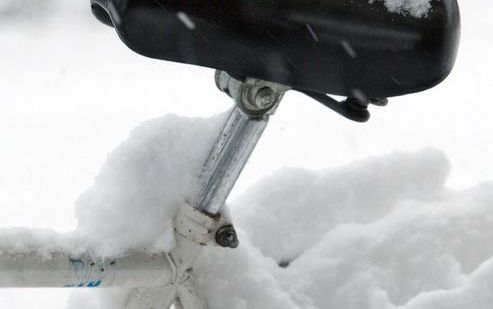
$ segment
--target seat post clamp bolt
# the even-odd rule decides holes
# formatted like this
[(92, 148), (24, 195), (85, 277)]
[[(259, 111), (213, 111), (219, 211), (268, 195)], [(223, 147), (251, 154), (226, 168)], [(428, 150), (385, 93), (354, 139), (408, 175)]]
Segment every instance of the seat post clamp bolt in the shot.
[(216, 232), (215, 238), (217, 243), (222, 247), (237, 248), (239, 244), (239, 241), (235, 230), (233, 226), (231, 225), (227, 225), (222, 227)]

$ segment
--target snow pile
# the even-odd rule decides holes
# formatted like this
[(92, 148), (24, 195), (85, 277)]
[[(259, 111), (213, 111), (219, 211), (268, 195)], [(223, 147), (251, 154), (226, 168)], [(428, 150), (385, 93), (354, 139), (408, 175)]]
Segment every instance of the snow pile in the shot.
[[(305, 283), (303, 286), (295, 286), (296, 295), (300, 294), (309, 299), (319, 308), (326, 308), (332, 306), (343, 308), (358, 307), (383, 308), (400, 306), (411, 307), (421, 298), (426, 298), (426, 293), (436, 293), (441, 290), (466, 289), (478, 275), (493, 280), (492, 267), (481, 267), (482, 263), (490, 264), (493, 260), (493, 237), (493, 220), (491, 186), (481, 189), (470, 196), (466, 193), (451, 199), (447, 198), (431, 203), (425, 203), (414, 201), (402, 202), (388, 215), (368, 225), (354, 224), (344, 224), (326, 233), (323, 239), (292, 264), (290, 272), (286, 273), (288, 283), (295, 279)], [(493, 305), (493, 297), (488, 301), (482, 300), (467, 299), (468, 307), (477, 308), (481, 305)], [(439, 308), (452, 308), (444, 305)], [(469, 288), (478, 288), (472, 284)]]
[(376, 1), (384, 1), (387, 8), (390, 12), (405, 14), (409, 14), (414, 17), (419, 18), (427, 16), (427, 15), (431, 8), (431, 0), (369, 0), (370, 5)]
[(76, 203), (76, 213), (79, 223), (79, 233), (97, 243), (102, 239), (106, 240), (98, 252), (111, 255), (122, 253), (130, 248), (138, 248), (143, 246), (149, 250), (167, 250), (172, 246), (173, 242), (171, 221), (178, 206), (184, 203), (196, 187), (196, 179), (201, 171), (201, 167), (218, 135), (223, 122), (224, 115), (209, 119), (189, 119), (176, 116), (170, 116), (149, 121), (134, 130), (129, 138), (109, 156), (97, 177), (93, 186), (79, 197)]
[[(204, 287), (213, 308), (406, 308), (492, 308), (493, 296), (489, 291), (493, 282), (493, 184), (486, 184), (461, 192), (448, 191), (443, 185), (449, 171), (447, 159), (439, 152), (432, 149), (412, 154), (398, 153), (376, 159), (372, 159), (332, 171), (316, 172), (289, 170), (279, 172), (252, 189), (233, 207), (233, 215), (244, 232), (241, 250), (219, 252), (210, 248), (202, 258), (199, 269), (203, 274)], [(285, 268), (277, 267), (280, 262), (289, 267)], [(229, 295), (225, 301), (223, 295)]]
[(60, 252), (68, 252), (75, 256), (86, 252), (88, 247), (87, 240), (80, 237), (73, 233), (64, 234), (60, 234), (50, 230), (19, 228), (12, 228), (10, 229), (0, 229), (0, 259), (2, 255), (22, 255), (35, 254), (45, 259), (50, 259), (53, 253)]
[[(415, 153), (396, 153), (378, 158), (370, 158), (339, 169), (318, 172), (296, 169), (285, 169), (260, 182), (231, 206), (240, 233), (241, 245), (237, 250), (206, 248), (199, 260), (196, 269), (202, 291), (213, 309), (275, 308), (302, 309), (343, 308), (407, 309), (430, 308), (492, 308), (493, 296), (489, 292), (493, 278), (493, 184), (485, 184), (460, 192), (448, 190), (444, 185), (450, 168), (447, 159), (440, 151), (430, 149)], [(124, 291), (107, 293), (99, 290), (93, 294), (90, 308), (120, 309), (128, 294)], [(68, 308), (75, 309), (89, 308), (85, 301), (77, 301), (92, 292), (76, 291)]]
[[(373, 158), (360, 162), (355, 162), (349, 166), (328, 171), (311, 171), (299, 169), (285, 169), (260, 182), (235, 204), (237, 222), (243, 226), (248, 227), (251, 240), (267, 255), (279, 262), (293, 259), (319, 241), (325, 232), (334, 228), (340, 224), (355, 223), (368, 223), (378, 219), (390, 212), (398, 201), (407, 198), (428, 201), (442, 194), (441, 190), (446, 179), (449, 166), (442, 152), (430, 149), (418, 154), (397, 153), (384, 158)], [(271, 230), (267, 239), (263, 233), (272, 228), (272, 222), (276, 222), (276, 229)]]
[(19, 254), (34, 253), (48, 258), (51, 253), (66, 252), (76, 256), (82, 252), (88, 251), (97, 256), (116, 257), (134, 249), (152, 252), (169, 250), (173, 245), (172, 221), (176, 207), (185, 202), (196, 186), (194, 185), (201, 167), (222, 126), (224, 116), (220, 115), (212, 119), (184, 118), (173, 116), (148, 121), (134, 130), (128, 139), (109, 155), (96, 178), (93, 186), (83, 193), (76, 202), (76, 213), (79, 223), (78, 229), (72, 233), (61, 235), (48, 230), (4, 229), (0, 230), (0, 242), (1, 254)]
[[(277, 308), (295, 309), (352, 308), (398, 309), (465, 308), (487, 309), (493, 307), (493, 295), (489, 292), (493, 281), (493, 184), (483, 184), (465, 191), (450, 191), (444, 185), (450, 169), (448, 161), (440, 151), (429, 149), (414, 153), (395, 153), (377, 158), (372, 158), (336, 169), (317, 172), (297, 169), (284, 169), (261, 181), (232, 204), (232, 213), (240, 233), (241, 245), (237, 250), (206, 248), (196, 266), (200, 287), (213, 309)], [(127, 249), (168, 250), (172, 246), (171, 221), (175, 208), (185, 201), (195, 188), (194, 184), (201, 165), (219, 131), (224, 115), (211, 120), (168, 117), (147, 122), (135, 130), (130, 137), (109, 156), (91, 188), (77, 200), (77, 214), (81, 228), (73, 234), (59, 236), (47, 231), (3, 230), (0, 247), (17, 252), (31, 252), (51, 244), (39, 254), (49, 256), (50, 251), (65, 248), (78, 249), (74, 246), (81, 243), (104, 255), (123, 254)], [(125, 290), (81, 291), (77, 290), (67, 305), (71, 309), (99, 308), (104, 309), (121, 309), (129, 293)]]

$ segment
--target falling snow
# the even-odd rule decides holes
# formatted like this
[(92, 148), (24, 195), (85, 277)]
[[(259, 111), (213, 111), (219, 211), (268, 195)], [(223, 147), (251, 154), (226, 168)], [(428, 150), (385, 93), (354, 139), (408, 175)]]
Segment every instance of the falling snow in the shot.
[(178, 18), (188, 29), (193, 30), (196, 28), (195, 24), (192, 20), (186, 13), (182, 12), (178, 12), (177, 15)]
[(317, 42), (319, 41), (319, 39), (317, 35), (313, 29), (310, 24), (306, 24), (307, 28), (309, 31), (314, 40)]
[(341, 43), (341, 44), (348, 55), (353, 59), (357, 57), (357, 53), (356, 52), (352, 46), (348, 41), (344, 40)]

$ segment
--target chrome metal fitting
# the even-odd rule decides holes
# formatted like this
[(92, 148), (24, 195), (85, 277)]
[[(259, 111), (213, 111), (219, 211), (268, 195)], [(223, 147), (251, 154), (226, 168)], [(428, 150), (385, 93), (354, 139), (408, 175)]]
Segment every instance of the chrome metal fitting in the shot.
[(235, 102), (238, 107), (246, 114), (251, 117), (261, 117), (264, 115), (272, 115), (285, 94), (291, 87), (258, 79), (246, 77), (243, 81), (230, 76), (227, 72), (217, 70), (215, 76), (216, 85), (219, 89), (229, 95)]
[(239, 241), (235, 230), (233, 226), (231, 225), (227, 225), (222, 227), (216, 232), (215, 237), (216, 241), (220, 246), (224, 247), (228, 247), (233, 249), (238, 247), (239, 243)]

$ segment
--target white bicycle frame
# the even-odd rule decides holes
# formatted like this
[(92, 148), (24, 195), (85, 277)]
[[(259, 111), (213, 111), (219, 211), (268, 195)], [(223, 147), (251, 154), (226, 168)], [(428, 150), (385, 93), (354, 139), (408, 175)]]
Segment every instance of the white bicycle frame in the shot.
[(54, 253), (49, 259), (33, 254), (24, 255), (0, 254), (0, 287), (35, 287), (104, 288), (109, 287), (132, 288), (124, 309), (168, 308), (174, 304), (177, 308), (192, 309), (208, 309), (207, 303), (196, 288), (193, 265), (204, 245), (213, 245), (234, 248), (238, 247), (238, 240), (232, 224), (221, 212), (226, 200), (267, 125), (270, 115), (272, 115), (288, 87), (260, 80), (248, 78), (242, 81), (236, 79), (219, 70), (216, 74), (216, 83), (219, 89), (231, 96), (234, 100), (236, 105), (231, 112), (203, 167), (201, 178), (201, 190), (192, 200), (192, 205), (182, 205), (175, 216), (176, 244), (173, 250), (168, 253), (150, 255), (140, 252), (128, 253), (126, 257), (118, 259), (104, 259), (88, 255), (75, 257), (63, 252)]

